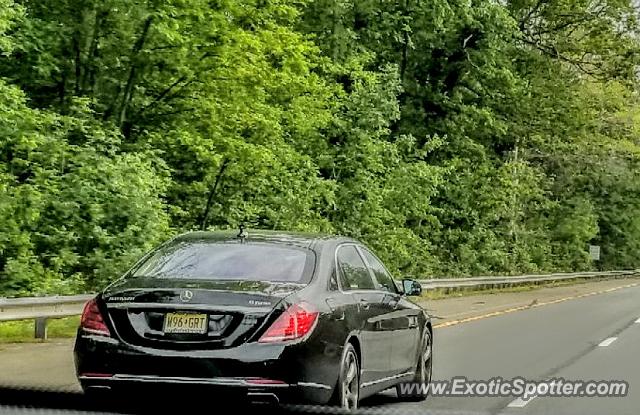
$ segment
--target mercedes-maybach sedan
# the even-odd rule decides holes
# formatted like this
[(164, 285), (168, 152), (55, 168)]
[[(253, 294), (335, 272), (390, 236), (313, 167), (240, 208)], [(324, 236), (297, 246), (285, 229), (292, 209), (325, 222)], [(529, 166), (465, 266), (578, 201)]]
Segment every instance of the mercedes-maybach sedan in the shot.
[[(86, 393), (128, 391), (135, 386), (179, 388), (188, 385), (175, 399), (200, 399), (195, 387), (215, 393), (236, 392), (250, 400), (297, 401), (319, 404), (331, 403), (350, 409), (356, 408), (360, 399), (404, 382), (429, 383), (431, 378), (433, 337), (430, 319), (424, 310), (408, 300), (407, 296), (420, 294), (419, 283), (406, 279), (398, 286), (382, 263), (370, 249), (354, 239), (321, 235), (241, 230), (237, 232), (197, 232), (178, 236), (149, 253), (122, 277), (98, 294), (84, 309), (75, 347), (77, 377)], [(424, 400), (426, 393), (411, 398)]]

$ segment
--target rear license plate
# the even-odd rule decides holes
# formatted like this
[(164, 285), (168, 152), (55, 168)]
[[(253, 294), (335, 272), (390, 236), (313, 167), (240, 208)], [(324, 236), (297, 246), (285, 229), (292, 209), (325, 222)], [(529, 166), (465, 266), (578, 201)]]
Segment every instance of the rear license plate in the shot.
[(207, 332), (207, 314), (180, 313), (167, 313), (165, 316), (163, 333), (180, 333), (199, 334), (203, 334)]

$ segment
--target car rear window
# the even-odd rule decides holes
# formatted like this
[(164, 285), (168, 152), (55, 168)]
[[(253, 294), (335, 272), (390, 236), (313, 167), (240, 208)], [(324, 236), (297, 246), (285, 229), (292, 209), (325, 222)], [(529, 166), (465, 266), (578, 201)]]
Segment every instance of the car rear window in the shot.
[(315, 259), (312, 251), (300, 248), (279, 246), (271, 244), (187, 243), (178, 243), (158, 249), (133, 271), (133, 276), (214, 280), (237, 280), (283, 282), (298, 282), (302, 283), (310, 281)]

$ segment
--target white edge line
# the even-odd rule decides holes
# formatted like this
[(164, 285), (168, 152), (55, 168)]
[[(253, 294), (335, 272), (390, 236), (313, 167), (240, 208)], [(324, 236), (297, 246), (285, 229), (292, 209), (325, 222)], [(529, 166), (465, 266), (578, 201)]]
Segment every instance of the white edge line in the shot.
[[(539, 396), (537, 395), (533, 395), (526, 399), (526, 400), (521, 397), (519, 397), (508, 404), (507, 407), (514, 408), (522, 408), (524, 407), (534, 399)], [(549, 381), (551, 382), (543, 382), (541, 383), (545, 383), (550, 386), (552, 386), (556, 383), (553, 381)]]
[(611, 337), (602, 341), (598, 346), (601, 347), (606, 347), (610, 345), (617, 340), (617, 337)]
[(538, 396), (534, 395), (533, 395), (526, 400), (521, 397), (518, 398), (508, 404), (507, 407), (514, 408), (520, 408), (524, 407), (535, 398)]

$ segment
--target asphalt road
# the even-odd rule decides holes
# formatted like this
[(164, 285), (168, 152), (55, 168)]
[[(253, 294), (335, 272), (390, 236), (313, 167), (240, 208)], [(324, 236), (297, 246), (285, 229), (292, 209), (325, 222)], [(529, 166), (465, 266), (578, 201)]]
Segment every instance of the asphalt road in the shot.
[[(629, 394), (625, 397), (609, 398), (580, 398), (538, 397), (525, 401), (510, 397), (430, 397), (426, 402), (414, 403), (401, 402), (393, 392), (386, 392), (363, 401), (362, 407), (376, 410), (388, 409), (396, 413), (443, 413), (534, 414), (640, 414), (640, 361), (638, 354), (640, 343), (640, 285), (628, 287), (539, 306), (435, 329), (434, 380), (447, 380), (461, 375), (473, 380), (486, 380), (496, 377), (507, 379), (522, 377), (532, 381), (542, 381), (552, 378), (563, 378), (567, 380), (623, 380), (629, 382)], [(1, 378), (19, 379), (35, 367), (41, 367), (42, 385), (75, 388), (69, 350), (69, 341), (28, 346), (6, 346), (0, 352)], [(55, 379), (50, 385), (45, 379)]]
[[(629, 393), (626, 397), (608, 398), (585, 398), (536, 397), (520, 407), (509, 407), (516, 400), (512, 397), (433, 397), (422, 403), (399, 403), (392, 393), (385, 393), (363, 403), (368, 406), (378, 406), (456, 410), (495, 414), (640, 414), (640, 323), (635, 323), (640, 317), (640, 286), (627, 288), (501, 315), (436, 330), (434, 337), (434, 379), (450, 379), (456, 376), (464, 376), (473, 380), (486, 380), (496, 377), (511, 379), (517, 377), (542, 381), (552, 378), (563, 378), (569, 380), (623, 380), (629, 382)], [(616, 338), (609, 346), (599, 346), (605, 339)]]

